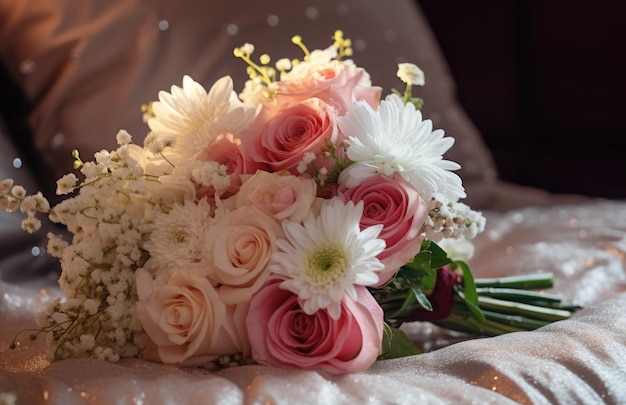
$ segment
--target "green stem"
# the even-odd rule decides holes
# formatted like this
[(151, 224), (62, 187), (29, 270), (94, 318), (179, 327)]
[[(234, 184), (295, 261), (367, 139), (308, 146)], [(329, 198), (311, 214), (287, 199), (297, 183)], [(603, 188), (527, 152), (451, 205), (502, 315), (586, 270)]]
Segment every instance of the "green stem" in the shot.
[(555, 321), (567, 319), (572, 315), (570, 311), (559, 309), (543, 307), (516, 302), (507, 301), (488, 297), (479, 297), (479, 308), (486, 310), (491, 310), (495, 312), (511, 314), (516, 314), (531, 318), (549, 321)]
[(551, 323), (550, 321), (543, 321), (516, 315), (505, 314), (489, 311), (483, 311), (485, 315), (485, 321), (481, 322), (477, 321), (467, 309), (460, 306), (454, 308), (453, 312), (449, 317), (444, 320), (435, 323), (442, 327), (463, 332), (486, 336), (495, 336), (507, 333), (533, 330)]
[[(504, 324), (521, 328), (524, 330), (533, 330), (551, 323), (551, 321), (538, 319), (517, 314), (505, 313), (482, 309), (485, 319)], [(465, 306), (460, 303), (454, 303), (453, 312), (468, 317), (472, 315), (470, 311)]]
[(537, 274), (514, 276), (495, 278), (483, 278), (475, 279), (475, 284), (477, 288), (491, 287), (510, 288), (535, 290), (547, 288), (551, 288), (553, 285), (553, 273), (543, 273), (541, 274)]
[(525, 331), (525, 329), (511, 325), (508, 325), (487, 319), (481, 323), (475, 320), (469, 313), (465, 316), (459, 313), (453, 313), (451, 316), (442, 321), (435, 322), (436, 324), (442, 327), (463, 332), (487, 336), (495, 336), (507, 333)]
[(555, 304), (561, 303), (561, 298), (557, 295), (544, 293), (540, 292), (523, 290), (515, 288), (480, 287), (475, 290), (479, 296), (485, 296), (494, 298), (505, 299), (510, 301), (525, 302), (534, 302), (557, 303)]

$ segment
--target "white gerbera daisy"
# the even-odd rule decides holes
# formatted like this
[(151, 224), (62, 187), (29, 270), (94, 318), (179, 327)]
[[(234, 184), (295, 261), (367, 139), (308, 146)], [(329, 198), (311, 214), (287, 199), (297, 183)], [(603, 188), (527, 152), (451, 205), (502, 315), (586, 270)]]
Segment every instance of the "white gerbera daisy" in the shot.
[(175, 138), (174, 146), (164, 152), (176, 162), (177, 158), (183, 161), (194, 159), (205, 151), (219, 135), (226, 134), (238, 135), (240, 131), (248, 126), (255, 116), (255, 109), (243, 105), (234, 92), (232, 79), (228, 76), (219, 79), (208, 92), (198, 83), (188, 76), (183, 77), (183, 87), (171, 86), (171, 94), (164, 91), (159, 92), (159, 101), (155, 101), (151, 106), (155, 116), (148, 119), (148, 125), (157, 138)]
[(188, 200), (183, 205), (177, 204), (167, 213), (161, 214), (155, 218), (153, 231), (150, 236), (150, 240), (145, 243), (144, 247), (150, 254), (151, 265), (166, 268), (176, 266), (185, 266), (197, 264), (202, 261), (202, 249), (204, 235), (214, 220), (210, 217), (211, 208), (205, 198), (197, 203)]
[(334, 319), (338, 319), (341, 311), (341, 301), (346, 294), (355, 301), (356, 297), (355, 285), (372, 285), (378, 282), (377, 272), (385, 267), (376, 257), (385, 247), (385, 241), (377, 238), (383, 225), (366, 228), (361, 232), (359, 225), (364, 205), (361, 201), (355, 206), (352, 201), (345, 204), (339, 199), (325, 200), (318, 217), (309, 214), (302, 224), (294, 222), (283, 222), (283, 229), (287, 239), (278, 240), (277, 245), (280, 251), (273, 254), (270, 271), (288, 277), (280, 286), (298, 295), (301, 306), (307, 314), (312, 314), (319, 309), (327, 309), (330, 316)]
[(433, 131), (431, 120), (422, 120), (422, 114), (410, 103), (404, 104), (398, 96), (390, 96), (381, 102), (379, 111), (375, 111), (364, 101), (353, 101), (352, 109), (345, 116), (338, 119), (339, 130), (350, 140), (346, 156), (355, 163), (341, 173), (340, 182), (350, 187), (355, 185), (365, 178), (381, 173), (390, 177), (396, 173), (414, 185), (424, 200), (428, 201), (437, 191), (453, 202), (466, 196), (460, 177), (450, 171), (461, 168), (457, 163), (443, 159), (443, 154), (454, 144), (454, 138), (444, 136), (444, 131), (440, 129)]

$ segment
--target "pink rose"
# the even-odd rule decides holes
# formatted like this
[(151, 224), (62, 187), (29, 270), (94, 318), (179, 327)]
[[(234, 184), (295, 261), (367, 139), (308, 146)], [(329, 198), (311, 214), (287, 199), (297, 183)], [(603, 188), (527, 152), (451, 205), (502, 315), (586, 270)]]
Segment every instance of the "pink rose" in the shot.
[[(241, 175), (247, 173), (246, 165), (240, 148), (241, 142), (239, 139), (235, 139), (232, 134), (222, 134), (217, 137), (216, 140), (197, 156), (198, 160), (207, 161), (214, 161), (221, 165), (225, 166), (230, 179), (230, 185), (228, 189), (219, 195), (223, 198), (226, 198), (236, 193), (241, 185)], [(214, 190), (205, 187), (200, 189), (198, 193), (200, 197), (203, 196), (213, 196)]]
[(244, 206), (217, 217), (215, 222), (205, 235), (205, 243), (203, 251), (208, 265), (206, 275), (216, 283), (220, 285), (218, 292), (221, 300), (228, 304), (236, 304), (249, 302), (253, 294), (260, 289), (269, 276), (268, 266), (271, 256), (277, 249), (276, 239), (284, 237), (284, 233), (278, 221), (251, 206)]
[(294, 176), (285, 171), (274, 173), (270, 173), (263, 171), (258, 171), (244, 182), (234, 199), (236, 208), (251, 205), (260, 211), (279, 220), (287, 219), (296, 222), (301, 222), (309, 212), (316, 195), (316, 184), (313, 179)]
[(365, 101), (376, 109), (380, 100), (381, 88), (372, 86), (367, 73), (364, 69), (356, 67), (352, 61), (331, 60), (322, 62), (304, 62), (297, 65), (277, 83), (279, 87), (278, 94), (282, 96), (286, 96), (301, 100), (313, 97), (319, 98), (336, 108), (338, 115), (344, 115), (349, 109), (354, 98)]
[(333, 108), (317, 98), (312, 98), (295, 103), (284, 103), (276, 102), (264, 105), (256, 120), (247, 131), (242, 134), (244, 153), (251, 166), (266, 165), (271, 172), (286, 170), (295, 175), (298, 175), (297, 166), (307, 152), (312, 152), (317, 158), (318, 167), (332, 167), (332, 162), (322, 158), (322, 151), (333, 139), (337, 131), (335, 122), (336, 114)]
[(400, 178), (392, 178), (382, 175), (378, 175), (364, 180), (356, 186), (351, 188), (340, 187), (339, 194), (344, 202), (351, 201), (355, 203), (363, 200), (364, 206), (363, 214), (360, 224), (362, 229), (379, 224), (384, 225), (379, 237), (386, 241), (386, 248), (377, 256), (385, 266), (384, 270), (378, 273), (380, 278), (379, 286), (390, 280), (400, 267), (413, 259), (420, 249), (422, 241), (420, 232), (428, 214), (427, 207), (414, 187), (407, 182)]
[(138, 299), (137, 306), (137, 315), (142, 326), (156, 348), (155, 354), (148, 350), (143, 355), (150, 360), (171, 364), (180, 364), (186, 366), (198, 366), (224, 355), (250, 352), (244, 324), (247, 305), (236, 306), (224, 304), (207, 278), (182, 269), (176, 269), (163, 273), (155, 279), (144, 269), (137, 269), (136, 278)]
[(246, 323), (250, 339), (253, 359), (258, 363), (293, 369), (323, 370), (332, 374), (352, 373), (367, 370), (375, 361), (381, 350), (383, 327), (383, 310), (365, 287), (357, 287), (358, 299), (343, 298), (340, 318), (334, 321), (325, 310), (319, 310), (308, 316), (299, 305), (297, 296), (291, 292), (280, 288), (280, 283), (284, 280), (273, 276), (252, 299)]

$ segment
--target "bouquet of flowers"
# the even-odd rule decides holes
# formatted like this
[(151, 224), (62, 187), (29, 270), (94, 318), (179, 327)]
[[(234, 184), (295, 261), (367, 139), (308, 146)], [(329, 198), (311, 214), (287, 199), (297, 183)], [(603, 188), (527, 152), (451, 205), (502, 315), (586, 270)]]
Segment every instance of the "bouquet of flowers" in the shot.
[[(8, 211), (20, 210), (27, 214), (22, 228), (34, 232), (40, 225), (36, 212), (47, 213), (51, 221), (67, 226), (72, 241), (50, 233), (47, 251), (60, 259), (62, 270), (59, 285), (66, 296), (53, 301), (38, 317), (38, 333), (47, 333), (50, 358), (57, 359), (87, 356), (114, 361), (124, 357), (140, 357), (169, 364), (215, 367), (250, 361), (288, 368), (317, 369), (336, 374), (366, 370), (377, 359), (419, 353), (398, 328), (405, 321), (429, 320), (453, 328), (487, 334), (526, 329), (569, 316), (558, 299), (517, 289), (516, 309), (529, 316), (545, 309), (553, 315), (529, 321), (502, 308), (482, 309), (486, 302), (513, 302), (509, 288), (492, 288), (508, 280), (493, 280), (485, 287), (474, 281), (467, 265), (442, 249), (453, 241), (466, 243), (484, 229), (484, 217), (458, 200), (466, 196), (460, 177), (453, 172), (461, 166), (442, 157), (455, 141), (421, 117), (421, 99), (412, 96), (412, 86), (425, 84), (423, 72), (413, 64), (401, 64), (397, 74), (407, 87), (381, 99), (381, 89), (372, 85), (367, 71), (350, 61), (351, 43), (337, 30), (332, 47), (310, 52), (297, 35), (292, 41), (303, 49), (304, 60), (281, 59), (271, 65), (268, 54), (253, 61), (254, 47), (247, 43), (233, 52), (246, 63), (250, 78), (237, 96), (231, 77), (222, 77), (207, 91), (189, 76), (142, 110), (150, 130), (141, 147), (133, 143), (127, 131), (117, 133), (118, 150), (96, 152), (93, 161), (85, 162), (74, 152), (76, 174), (68, 174), (57, 181), (57, 194), (74, 194), (52, 208), (41, 193), (29, 195), (9, 178), (0, 183), (0, 205)], [(545, 288), (549, 278), (534, 277), (520, 288)]]

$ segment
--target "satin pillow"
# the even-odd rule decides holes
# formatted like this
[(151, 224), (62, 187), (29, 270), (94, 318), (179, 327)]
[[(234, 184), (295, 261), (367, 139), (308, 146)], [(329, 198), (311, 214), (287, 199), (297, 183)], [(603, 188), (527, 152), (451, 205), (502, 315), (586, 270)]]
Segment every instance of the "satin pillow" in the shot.
[(141, 119), (140, 105), (156, 98), (159, 90), (168, 89), (174, 84), (181, 85), (183, 74), (189, 74), (207, 87), (224, 74), (233, 75), (237, 89), (242, 89), (245, 78), (245, 64), (232, 56), (233, 48), (247, 42), (255, 43), (257, 56), (268, 52), (275, 60), (284, 56), (302, 56), (300, 50), (289, 42), (292, 35), (300, 34), (311, 49), (329, 47), (334, 29), (341, 29), (353, 40), (356, 63), (370, 71), (374, 84), (382, 86), (386, 95), (392, 86), (401, 89), (403, 84), (396, 78), (397, 62), (416, 62), (425, 72), (427, 85), (414, 91), (425, 99), (424, 116), (433, 120), (435, 128), (441, 128), (458, 140), (446, 158), (460, 162), (463, 167), (460, 173), (466, 185), (495, 180), (496, 172), (491, 156), (478, 133), (454, 97), (454, 85), (435, 39), (416, 4), (409, 0), (386, 2), (367, 0), (284, 2), (277, 0), (254, 2), (235, 0), (218, 4), (201, 0), (128, 0), (121, 2), (55, 0), (51, 3), (32, 0), (0, 0), (0, 58), (33, 105), (29, 120), (36, 148), (51, 177), (42, 180), (46, 185), (71, 170), (71, 150), (77, 148), (85, 159), (90, 159), (95, 151), (114, 147), (114, 136), (120, 128), (128, 130), (139, 143), (148, 131)]

